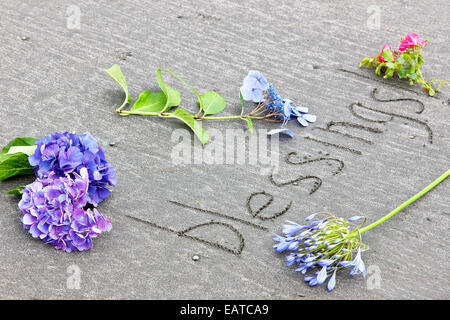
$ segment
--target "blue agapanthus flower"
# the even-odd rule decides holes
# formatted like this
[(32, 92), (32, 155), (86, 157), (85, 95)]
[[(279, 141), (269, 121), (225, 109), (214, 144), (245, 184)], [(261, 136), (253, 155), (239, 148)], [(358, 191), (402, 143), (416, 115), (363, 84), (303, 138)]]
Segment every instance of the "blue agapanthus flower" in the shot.
[(72, 177), (76, 174), (80, 174), (82, 168), (86, 168), (89, 176), (88, 203), (93, 204), (95, 207), (112, 193), (107, 186), (115, 186), (117, 182), (114, 169), (111, 164), (106, 161), (104, 149), (98, 145), (97, 141), (88, 133), (79, 135), (66, 132), (50, 135), (36, 142), (37, 148), (34, 154), (29, 157), (29, 162), (35, 169), (37, 177), (42, 178), (46, 178), (53, 174), (60, 177), (65, 177), (68, 175)]
[(299, 125), (306, 126), (316, 121), (316, 116), (314, 115), (308, 114), (308, 108), (304, 107), (294, 106), (292, 101), (288, 99), (283, 99), (275, 90), (273, 84), (269, 83), (259, 71), (250, 71), (244, 80), (243, 85), (240, 90), (244, 100), (248, 101), (250, 100), (257, 103), (267, 111), (269, 117), (274, 118), (282, 122), (281, 127), (268, 132), (269, 135), (280, 133), (286, 134), (293, 137), (293, 132), (285, 127), (289, 120), (296, 120)]
[[(284, 226), (282, 231), (284, 236), (275, 235), (274, 241), (278, 242), (274, 246), (277, 253), (290, 252), (286, 258), (287, 266), (297, 265), (295, 272), (300, 272), (305, 275), (310, 270), (317, 270), (311, 275), (307, 275), (304, 279), (308, 282), (310, 286), (321, 285), (329, 278), (327, 285), (328, 291), (333, 290), (336, 284), (336, 272), (341, 269), (347, 268), (351, 268), (350, 275), (362, 274), (364, 278), (366, 275), (365, 265), (361, 258), (361, 251), (369, 249), (361, 242), (359, 228), (365, 223), (365, 218), (361, 216), (353, 217), (347, 220), (336, 217), (328, 213), (321, 213), (327, 216), (321, 220), (309, 222), (315, 218), (317, 214), (313, 214), (304, 220), (310, 223), (306, 225), (301, 225), (290, 221)], [(364, 222), (356, 228), (352, 228), (350, 223), (355, 222), (364, 218)]]
[(27, 186), (22, 192), (22, 198), (18, 205), (22, 213), (21, 220), (25, 229), (27, 229), (32, 236), (52, 245), (56, 248), (68, 252), (89, 250), (93, 245), (91, 240), (103, 232), (111, 230), (111, 222), (95, 209), (84, 209), (88, 203), (89, 175), (86, 168), (82, 168), (79, 174), (73, 171), (65, 177), (59, 177), (53, 171), (47, 178), (37, 178), (35, 182)]

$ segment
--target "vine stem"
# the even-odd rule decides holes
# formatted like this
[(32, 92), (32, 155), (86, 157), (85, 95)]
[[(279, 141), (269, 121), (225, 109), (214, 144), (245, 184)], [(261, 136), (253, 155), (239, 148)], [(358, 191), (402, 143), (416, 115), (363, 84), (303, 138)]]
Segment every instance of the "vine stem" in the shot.
[[(121, 115), (134, 115), (153, 116), (157, 116), (165, 118), (173, 118), (173, 117), (172, 113), (164, 112), (147, 112), (131, 111), (127, 111), (118, 109), (117, 112)], [(199, 120), (224, 120), (237, 119), (241, 119), (245, 120), (245, 118), (259, 119), (263, 119), (266, 117), (262, 116), (240, 115), (236, 116), (214, 117), (203, 116), (201, 117), (195, 116), (194, 119)]]
[(430, 191), (435, 187), (446, 179), (450, 174), (450, 169), (443, 174), (426, 187), (419, 192), (415, 195), (403, 203), (388, 214), (375, 222), (359, 230), (361, 234), (374, 228), (386, 221), (405, 208), (423, 196)]

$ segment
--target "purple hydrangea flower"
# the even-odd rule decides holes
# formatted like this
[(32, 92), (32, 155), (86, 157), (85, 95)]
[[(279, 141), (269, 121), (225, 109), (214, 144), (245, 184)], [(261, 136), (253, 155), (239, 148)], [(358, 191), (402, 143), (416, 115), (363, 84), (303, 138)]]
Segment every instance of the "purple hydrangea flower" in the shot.
[(103, 148), (99, 146), (96, 140), (88, 133), (77, 135), (66, 132), (50, 135), (36, 142), (37, 148), (34, 154), (29, 157), (30, 164), (35, 167), (37, 177), (41, 178), (45, 178), (53, 174), (59, 177), (64, 177), (69, 174), (72, 178), (76, 174), (80, 174), (82, 168), (86, 168), (89, 176), (89, 184), (88, 197), (87, 201), (95, 206), (108, 197), (111, 193), (107, 186), (115, 186), (117, 182), (115, 172), (110, 164), (106, 161)]
[(37, 178), (35, 182), (27, 186), (22, 192), (22, 198), (18, 205), (22, 213), (21, 220), (25, 229), (27, 229), (32, 236), (52, 245), (56, 248), (67, 252), (78, 251), (85, 251), (92, 247), (92, 238), (96, 237), (103, 232), (111, 230), (111, 222), (95, 209), (84, 209), (88, 203), (89, 177), (87, 169), (83, 167), (79, 174), (75, 172), (65, 177), (59, 177), (54, 173), (50, 173), (48, 178)]

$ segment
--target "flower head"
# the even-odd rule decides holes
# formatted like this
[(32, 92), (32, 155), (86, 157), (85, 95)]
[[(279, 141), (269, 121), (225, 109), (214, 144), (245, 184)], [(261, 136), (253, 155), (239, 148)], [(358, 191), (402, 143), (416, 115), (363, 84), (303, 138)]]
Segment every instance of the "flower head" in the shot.
[(240, 90), (241, 90), (242, 97), (246, 100), (251, 100), (256, 103), (262, 102), (263, 98), (263, 92), (269, 89), (269, 84), (261, 72), (257, 71), (249, 71), (248, 75), (244, 79), (243, 85)]
[(25, 229), (27, 229), (32, 236), (52, 245), (57, 249), (65, 250), (66, 252), (87, 250), (92, 247), (92, 238), (97, 237), (100, 233), (111, 230), (111, 222), (95, 209), (84, 209), (88, 202), (89, 176), (87, 169), (83, 168), (79, 173), (73, 173), (73, 179), (68, 173), (66, 177), (59, 177), (52, 173), (46, 178), (37, 178), (35, 182), (27, 186), (22, 192), (22, 198), (18, 205), (22, 213), (21, 220)]
[(75, 174), (80, 174), (82, 168), (86, 168), (89, 178), (88, 202), (96, 206), (99, 203), (108, 197), (111, 193), (107, 186), (115, 186), (117, 182), (113, 168), (105, 159), (104, 149), (100, 147), (95, 139), (88, 133), (78, 135), (65, 132), (48, 136), (36, 142), (37, 148), (34, 154), (29, 157), (30, 164), (35, 167), (36, 174), (40, 178), (47, 178), (52, 174), (59, 177), (64, 177), (69, 175), (73, 178)]
[(316, 121), (316, 116), (308, 114), (308, 108), (296, 106), (295, 107), (290, 99), (283, 99), (274, 88), (273, 84), (269, 83), (259, 71), (250, 71), (246, 78), (245, 77), (243, 85), (241, 88), (241, 93), (244, 100), (250, 100), (258, 104), (257, 110), (259, 114), (261, 109), (267, 112), (267, 117), (278, 120), (282, 123), (280, 128), (274, 129), (268, 132), (269, 135), (280, 133), (286, 134), (293, 137), (293, 134), (291, 130), (285, 128), (288, 121), (295, 120), (299, 125), (306, 126)]
[(429, 43), (425, 40), (423, 40), (419, 38), (417, 34), (411, 33), (405, 36), (405, 37), (400, 40), (402, 40), (398, 51), (400, 55), (401, 54), (408, 50), (407, 49), (411, 48), (415, 49), (416, 48), (423, 48)]
[(352, 268), (349, 275), (354, 275), (362, 273), (364, 277), (366, 276), (365, 266), (361, 258), (361, 251), (368, 250), (367, 246), (361, 243), (359, 228), (363, 225), (365, 221), (357, 227), (351, 228), (351, 223), (361, 219), (362, 217), (358, 216), (345, 220), (334, 216), (328, 213), (322, 213), (326, 218), (309, 222), (315, 218), (317, 214), (314, 214), (306, 218), (308, 225), (301, 225), (294, 222), (288, 221), (288, 224), (283, 226), (283, 236), (276, 235), (273, 240), (277, 242), (274, 246), (275, 250), (280, 253), (287, 251), (291, 253), (286, 257), (287, 266), (297, 265), (296, 271), (306, 275), (308, 270), (316, 270), (313, 276), (305, 276), (305, 280), (311, 286), (320, 285), (330, 278), (327, 286), (329, 291), (334, 289), (336, 282), (336, 272), (341, 269), (346, 268)]

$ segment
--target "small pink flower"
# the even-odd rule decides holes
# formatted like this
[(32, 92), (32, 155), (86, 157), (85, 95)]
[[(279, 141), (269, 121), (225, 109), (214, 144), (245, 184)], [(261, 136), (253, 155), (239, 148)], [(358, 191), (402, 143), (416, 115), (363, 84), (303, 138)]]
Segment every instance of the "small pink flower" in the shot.
[(392, 50), (391, 46), (387, 43), (383, 46), (383, 47), (379, 55), (379, 61), (382, 62), (387, 62), (382, 56), (384, 51), (387, 50), (389, 50), (392, 54), (392, 55), (394, 58), (395, 61), (395, 55), (393, 51)]
[(416, 48), (414, 47), (418, 46), (421, 48), (425, 47), (428, 44), (426, 40), (423, 40), (419, 38), (417, 34), (412, 33), (407, 35), (403, 38), (399, 48), (399, 54), (401, 54), (407, 50), (409, 48)]

